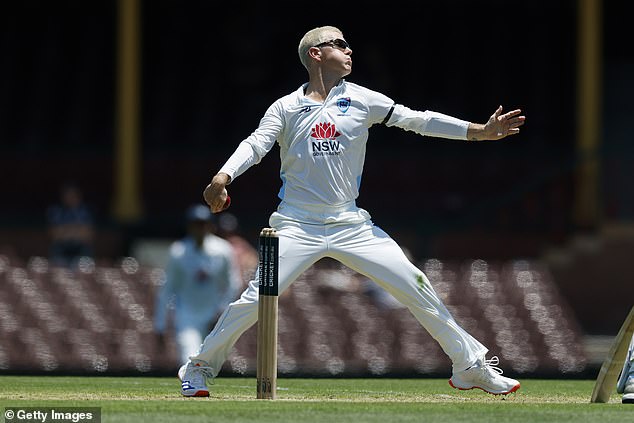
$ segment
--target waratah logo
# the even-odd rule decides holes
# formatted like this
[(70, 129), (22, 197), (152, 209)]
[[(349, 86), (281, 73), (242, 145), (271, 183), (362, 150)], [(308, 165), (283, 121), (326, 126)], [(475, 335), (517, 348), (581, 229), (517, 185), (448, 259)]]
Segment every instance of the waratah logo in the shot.
[(341, 135), (336, 129), (335, 124), (327, 122), (323, 123), (318, 123), (315, 127), (311, 129), (311, 137), (321, 140), (333, 140), (337, 137)]
[(311, 130), (311, 137), (316, 139), (316, 141), (311, 141), (313, 156), (337, 155), (341, 154), (341, 144), (335, 139), (342, 134), (336, 130), (335, 124), (327, 122), (323, 122), (315, 125)]

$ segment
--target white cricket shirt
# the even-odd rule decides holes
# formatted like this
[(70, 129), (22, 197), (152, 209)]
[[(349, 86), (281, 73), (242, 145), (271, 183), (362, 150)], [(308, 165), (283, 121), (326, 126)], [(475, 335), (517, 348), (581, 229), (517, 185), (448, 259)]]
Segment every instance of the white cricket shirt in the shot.
[(304, 95), (307, 83), (299, 87), (296, 91), (277, 100), (268, 109), (254, 132), (240, 144), (234, 153), (220, 170), (230, 176), (232, 181), (253, 165), (258, 163), (271, 149), (277, 140), (280, 148), (282, 186), (278, 195), (282, 202), (279, 207), (307, 213), (294, 213), (299, 220), (311, 223), (328, 223), (338, 218), (333, 213), (354, 211), (362, 176), (369, 128), (378, 123), (395, 126), (424, 135), (456, 139), (465, 139), (469, 122), (434, 112), (419, 112), (397, 104), (387, 96), (342, 79), (340, 83), (332, 89), (323, 103), (315, 102)]

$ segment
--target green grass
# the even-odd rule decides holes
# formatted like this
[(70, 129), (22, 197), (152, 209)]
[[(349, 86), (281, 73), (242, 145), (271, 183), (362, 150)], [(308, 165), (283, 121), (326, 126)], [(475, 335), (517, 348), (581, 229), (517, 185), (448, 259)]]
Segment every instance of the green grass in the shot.
[(278, 399), (274, 401), (255, 400), (255, 378), (218, 378), (212, 387), (211, 398), (182, 398), (179, 393), (179, 384), (176, 378), (126, 377), (40, 377), (1, 376), (0, 381), (0, 409), (7, 407), (101, 407), (102, 422), (230, 422), (354, 423), (371, 422), (391, 423), (396, 422), (492, 422), (496, 423), (509, 422), (598, 422), (603, 423), (633, 421), (634, 406), (621, 404), (619, 395), (615, 393), (608, 404), (590, 404), (589, 400), (594, 380), (523, 380), (519, 391), (506, 397), (488, 395), (479, 390), (459, 391), (451, 389), (445, 379), (278, 379)]

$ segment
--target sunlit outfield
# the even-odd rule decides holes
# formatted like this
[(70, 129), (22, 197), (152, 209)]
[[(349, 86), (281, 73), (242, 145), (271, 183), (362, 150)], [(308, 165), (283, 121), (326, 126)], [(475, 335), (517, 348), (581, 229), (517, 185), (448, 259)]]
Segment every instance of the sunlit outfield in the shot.
[(615, 392), (609, 404), (590, 404), (589, 400), (594, 380), (521, 380), (522, 388), (516, 393), (505, 397), (488, 395), (479, 390), (467, 391), (453, 390), (444, 379), (278, 379), (278, 397), (275, 401), (255, 399), (255, 378), (218, 378), (212, 387), (211, 398), (184, 398), (180, 396), (178, 379), (173, 378), (127, 377), (42, 377), (0, 376), (0, 406), (3, 412), (5, 407), (101, 407), (102, 422), (276, 422), (319, 422), (323, 423), (398, 422), (485, 422), (489, 423), (514, 422), (619, 422), (634, 421), (634, 405), (623, 405)]

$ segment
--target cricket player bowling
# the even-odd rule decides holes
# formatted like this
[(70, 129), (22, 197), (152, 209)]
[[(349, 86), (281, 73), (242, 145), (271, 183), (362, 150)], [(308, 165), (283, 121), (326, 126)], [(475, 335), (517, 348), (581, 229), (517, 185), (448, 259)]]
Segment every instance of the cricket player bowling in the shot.
[[(504, 114), (500, 105), (485, 124), (477, 124), (432, 111), (416, 111), (395, 102), (387, 96), (344, 79), (352, 72), (352, 49), (338, 28), (327, 26), (310, 30), (301, 39), (298, 50), (301, 62), (310, 74), (308, 82), (275, 101), (267, 110), (255, 131), (241, 142), (204, 191), (204, 197), (213, 212), (220, 212), (225, 206), (227, 187), (252, 166), (258, 164), (277, 142), (281, 159), (279, 205), (268, 221), (279, 237), (279, 291), (280, 295), (309, 267), (324, 257), (332, 258), (374, 281), (407, 307), (421, 325), (440, 345), (452, 362), (453, 374), (449, 382), (452, 387), (463, 390), (477, 388), (492, 394), (508, 394), (520, 388), (518, 380), (502, 376), (497, 357), (485, 358), (489, 350), (459, 325), (436, 294), (425, 274), (409, 261), (399, 245), (384, 231), (374, 224), (368, 211), (357, 206), (370, 127), (377, 125), (400, 128), (419, 135), (475, 142), (501, 139), (517, 133), (525, 118), (518, 109)], [(180, 368), (181, 392), (184, 396), (208, 396), (207, 379), (216, 377), (238, 338), (257, 321), (258, 280), (253, 280), (238, 300), (228, 306), (195, 355)], [(398, 183), (387, 167), (370, 171), (381, 172), (390, 183)], [(392, 201), (389, 192), (379, 192), (387, 201)]]

